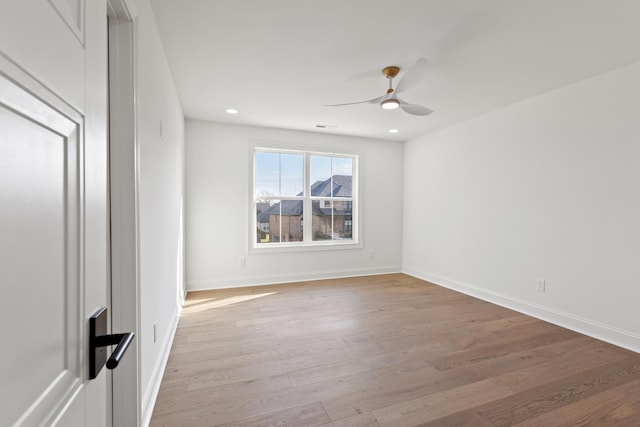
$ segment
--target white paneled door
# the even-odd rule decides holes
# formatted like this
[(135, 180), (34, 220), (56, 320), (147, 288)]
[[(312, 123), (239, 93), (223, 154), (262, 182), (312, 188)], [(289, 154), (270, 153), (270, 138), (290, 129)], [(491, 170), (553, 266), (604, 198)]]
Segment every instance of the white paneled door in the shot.
[(110, 399), (105, 368), (95, 380), (89, 380), (88, 317), (100, 307), (107, 305), (108, 283), (106, 88), (106, 6), (97, 0), (1, 0), (0, 5), (0, 277), (2, 282), (0, 302), (0, 426), (105, 426), (109, 423)]

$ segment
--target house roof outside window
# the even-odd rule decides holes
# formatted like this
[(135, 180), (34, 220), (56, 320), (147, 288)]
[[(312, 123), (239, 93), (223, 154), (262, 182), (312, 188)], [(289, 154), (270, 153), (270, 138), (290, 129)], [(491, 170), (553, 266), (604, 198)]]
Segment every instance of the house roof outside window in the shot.
[[(311, 185), (311, 195), (315, 197), (352, 197), (352, 177), (345, 175), (336, 175), (324, 181), (318, 181)], [(269, 215), (298, 216), (303, 214), (303, 200), (285, 200), (274, 204), (269, 208), (258, 214), (257, 223), (264, 223), (269, 222)], [(312, 214), (320, 216), (324, 215), (347, 216), (352, 214), (351, 209), (345, 210), (339, 210), (322, 207), (320, 203), (313, 203), (313, 210)], [(333, 187), (333, 195), (330, 193)], [(298, 196), (303, 195), (300, 192)], [(282, 205), (282, 210), (279, 209)]]

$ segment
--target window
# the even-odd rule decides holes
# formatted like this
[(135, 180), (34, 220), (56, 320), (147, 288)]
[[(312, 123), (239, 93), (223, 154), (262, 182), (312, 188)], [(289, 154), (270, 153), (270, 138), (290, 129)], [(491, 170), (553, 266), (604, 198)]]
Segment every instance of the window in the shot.
[[(253, 195), (255, 234), (254, 247), (323, 245), (357, 243), (357, 234), (354, 226), (355, 210), (357, 206), (356, 181), (357, 156), (349, 155), (263, 149), (259, 148), (254, 151), (254, 188)], [(304, 222), (305, 217), (312, 220)]]

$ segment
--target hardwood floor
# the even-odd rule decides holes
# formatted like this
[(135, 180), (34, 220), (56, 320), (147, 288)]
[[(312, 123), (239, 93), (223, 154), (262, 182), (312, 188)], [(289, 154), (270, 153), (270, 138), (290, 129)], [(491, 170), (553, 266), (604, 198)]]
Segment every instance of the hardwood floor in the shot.
[(190, 293), (184, 308), (150, 426), (416, 426), (480, 427), (497, 426), (640, 426), (640, 355), (453, 291), (401, 274), (387, 275)]

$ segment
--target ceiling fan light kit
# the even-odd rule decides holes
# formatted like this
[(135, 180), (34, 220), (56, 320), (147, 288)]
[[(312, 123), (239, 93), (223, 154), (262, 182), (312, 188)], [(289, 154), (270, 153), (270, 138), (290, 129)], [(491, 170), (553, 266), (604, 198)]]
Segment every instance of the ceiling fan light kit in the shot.
[(396, 99), (390, 98), (392, 99), (387, 99), (381, 102), (380, 106), (383, 109), (389, 110), (398, 108), (400, 106), (400, 102)]
[(380, 104), (381, 109), (390, 110), (400, 108), (405, 112), (412, 115), (425, 116), (432, 113), (433, 111), (425, 107), (408, 103), (398, 98), (397, 94), (419, 85), (423, 79), (426, 71), (427, 63), (426, 59), (421, 58), (408, 70), (398, 84), (394, 90), (393, 85), (393, 78), (398, 75), (400, 68), (396, 66), (389, 66), (382, 69), (382, 74), (389, 80), (389, 85), (385, 94), (379, 97), (370, 100), (350, 103), (327, 105), (328, 106), (342, 106), (366, 103), (373, 104)]

